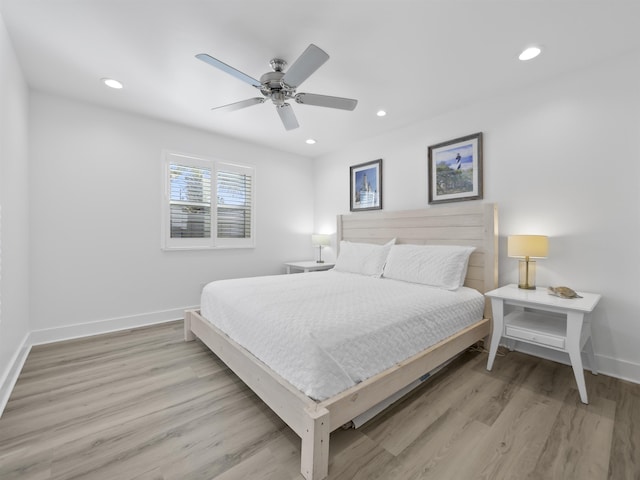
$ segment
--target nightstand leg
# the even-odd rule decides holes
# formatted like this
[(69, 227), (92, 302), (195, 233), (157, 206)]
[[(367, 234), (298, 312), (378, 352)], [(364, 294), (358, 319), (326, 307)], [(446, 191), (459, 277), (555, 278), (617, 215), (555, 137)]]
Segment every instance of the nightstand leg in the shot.
[(587, 356), (589, 362), (589, 366), (591, 371), (593, 375), (598, 375), (593, 346), (592, 339), (590, 335), (585, 344), (585, 352)]
[(504, 316), (503, 313), (503, 301), (500, 299), (491, 299), (492, 305), (493, 320), (491, 341), (487, 365), (487, 370), (491, 371), (503, 331)]
[(580, 344), (581, 334), (584, 315), (580, 313), (572, 312), (567, 313), (567, 350), (569, 354), (580, 396), (582, 403), (588, 404), (588, 400), (582, 362)]

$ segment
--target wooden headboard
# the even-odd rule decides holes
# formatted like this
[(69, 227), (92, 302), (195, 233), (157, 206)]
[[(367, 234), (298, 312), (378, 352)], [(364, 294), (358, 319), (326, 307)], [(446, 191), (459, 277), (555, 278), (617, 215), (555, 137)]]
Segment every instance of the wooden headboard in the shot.
[(491, 203), (471, 202), (445, 206), (436, 206), (420, 210), (402, 211), (385, 211), (363, 212), (337, 216), (337, 233), (338, 249), (340, 240), (382, 244), (396, 237), (396, 243), (413, 244), (468, 245), (477, 247), (470, 258), (465, 285), (484, 293), (498, 287), (498, 229), (497, 206)]

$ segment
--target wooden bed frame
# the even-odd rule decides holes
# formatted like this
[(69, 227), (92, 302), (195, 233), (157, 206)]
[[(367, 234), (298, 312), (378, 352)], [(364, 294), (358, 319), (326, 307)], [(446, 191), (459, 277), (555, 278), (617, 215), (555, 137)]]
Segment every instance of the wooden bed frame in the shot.
[[(198, 310), (186, 310), (184, 322), (185, 341), (191, 341), (199, 338), (301, 438), (301, 473), (308, 480), (322, 480), (328, 475), (330, 433), (371, 408), (480, 340), (488, 336), (490, 332), (490, 303), (487, 301), (483, 319), (437, 344), (378, 374), (328, 399), (317, 402), (302, 393), (201, 316)], [(497, 209), (494, 204), (471, 202), (452, 206), (439, 206), (421, 210), (390, 212), (365, 212), (338, 216), (337, 241), (344, 240), (382, 244), (395, 237), (397, 243), (471, 245), (477, 247), (471, 256), (465, 284), (483, 293), (497, 287)]]

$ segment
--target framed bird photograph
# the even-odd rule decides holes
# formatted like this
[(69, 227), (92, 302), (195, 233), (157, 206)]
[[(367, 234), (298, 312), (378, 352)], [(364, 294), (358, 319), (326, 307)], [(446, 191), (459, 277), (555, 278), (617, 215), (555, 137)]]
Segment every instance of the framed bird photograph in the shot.
[(382, 209), (382, 159), (372, 161), (350, 167), (350, 211), (354, 211), (377, 210)]
[(482, 132), (433, 145), (428, 147), (428, 204), (434, 204), (470, 200), (483, 199), (482, 163)]

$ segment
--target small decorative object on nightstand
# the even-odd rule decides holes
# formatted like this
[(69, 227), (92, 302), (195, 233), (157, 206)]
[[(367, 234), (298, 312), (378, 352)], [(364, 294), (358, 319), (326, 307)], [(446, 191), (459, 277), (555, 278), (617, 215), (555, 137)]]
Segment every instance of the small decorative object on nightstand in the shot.
[(319, 257), (316, 263), (325, 263), (322, 259), (322, 250), (323, 246), (330, 246), (330, 236), (325, 234), (312, 234), (312, 246), (318, 246), (319, 250)]
[(508, 257), (522, 258), (519, 262), (519, 282), (518, 287), (522, 289), (528, 289), (535, 290), (536, 262), (530, 258), (546, 258), (548, 254), (548, 237), (539, 235), (515, 235), (508, 237)]
[(332, 269), (335, 265), (335, 263), (320, 263), (313, 261), (288, 262), (284, 264), (286, 268), (286, 273), (289, 274), (296, 271), (303, 272), (321, 271), (328, 270)]
[[(547, 289), (531, 290), (520, 289), (515, 285), (508, 285), (486, 293), (491, 299), (493, 315), (493, 330), (487, 366), (487, 371), (492, 369), (499, 343), (502, 338), (512, 341), (524, 342), (568, 353), (582, 402), (588, 403), (581, 353), (584, 346), (592, 373), (597, 374), (590, 327), (589, 316), (601, 298), (599, 294), (579, 292), (580, 297), (570, 298), (562, 298), (548, 294)], [(505, 316), (506, 305), (517, 307)]]

